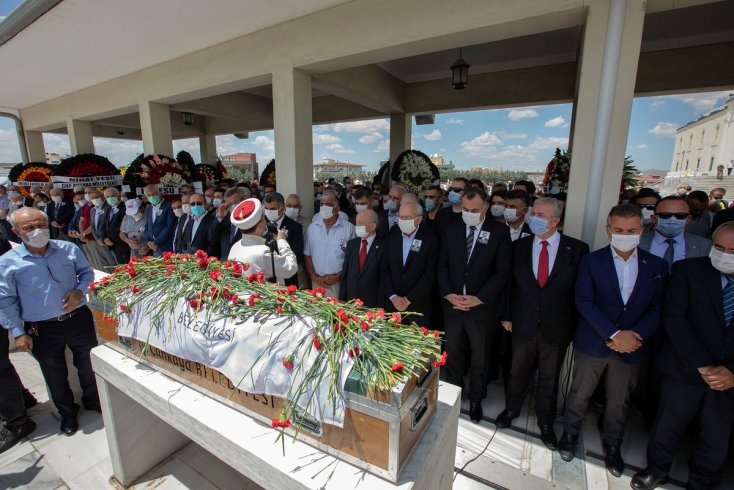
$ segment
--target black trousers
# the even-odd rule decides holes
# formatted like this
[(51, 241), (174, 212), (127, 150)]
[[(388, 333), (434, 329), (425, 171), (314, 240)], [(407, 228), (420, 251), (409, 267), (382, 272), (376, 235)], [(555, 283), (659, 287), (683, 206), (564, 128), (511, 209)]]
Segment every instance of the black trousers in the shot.
[(689, 475), (688, 488), (699, 489), (707, 489), (715, 487), (721, 480), (728, 453), (732, 427), (734, 420), (734, 395), (729, 391), (725, 392), (715, 391), (707, 387), (683, 384), (663, 374), (657, 415), (648, 439), (647, 462), (654, 474), (661, 476), (668, 475), (674, 458), (679, 449), (681, 437), (689, 423), (696, 419), (699, 430), (693, 455), (689, 462)]
[(604, 441), (611, 446), (620, 446), (623, 438), (629, 405), (629, 397), (636, 384), (639, 372), (640, 365), (627, 364), (622, 361), (618, 354), (614, 353), (605, 358), (599, 358), (588, 356), (574, 349), (574, 356), (573, 379), (566, 406), (564, 425), (565, 432), (575, 438), (579, 433), (592, 395), (601, 378), (605, 375), (606, 401), (603, 422)]
[(7, 421), (8, 425), (14, 427), (22, 427), (28, 420), (26, 413), (23, 394), (24, 388), (15, 368), (10, 361), (9, 356), (9, 338), (8, 331), (0, 326), (0, 417)]
[(32, 352), (39, 364), (45, 380), (49, 388), (51, 398), (62, 417), (70, 417), (75, 416), (74, 397), (69, 384), (65, 352), (67, 346), (71, 349), (73, 356), (73, 362), (78, 371), (80, 384), (83, 391), (82, 401), (86, 405), (99, 403), (96, 381), (91, 363), (90, 352), (93, 347), (98, 346), (92, 313), (86, 306), (82, 306), (79, 312), (71, 318), (62, 322), (42, 323), (38, 324), (38, 335), (33, 337), (33, 348)]
[(521, 411), (533, 373), (533, 369), (537, 362), (539, 374), (538, 383), (536, 391), (536, 414), (539, 425), (552, 424), (555, 418), (559, 375), (566, 353), (567, 345), (560, 345), (547, 342), (538, 334), (534, 338), (528, 339), (514, 336), (512, 351), (512, 365), (508, 389), (506, 408), (516, 413)]
[(457, 315), (453, 313), (445, 315), (445, 333), (447, 360), (446, 367), (446, 381), (457, 386), (464, 387), (463, 378), (468, 366), (470, 381), (468, 396), (471, 401), (479, 401), (486, 396), (485, 371), (487, 369), (485, 351), (490, 348), (495, 327), (487, 316), (471, 312)]

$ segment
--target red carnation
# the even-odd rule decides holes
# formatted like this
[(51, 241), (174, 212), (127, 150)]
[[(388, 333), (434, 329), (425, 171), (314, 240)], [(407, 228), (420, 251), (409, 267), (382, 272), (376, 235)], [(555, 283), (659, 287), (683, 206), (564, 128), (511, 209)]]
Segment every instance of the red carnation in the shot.
[(220, 270), (214, 270), (209, 273), (209, 277), (214, 281), (218, 281), (220, 278), (222, 274)]
[(196, 310), (200, 308), (201, 306), (201, 302), (195, 299), (190, 299), (189, 302), (189, 304), (191, 308)]
[(354, 304), (360, 307), (363, 306), (364, 306), (364, 302), (360, 299), (358, 298), (354, 300)]
[(248, 304), (251, 307), (255, 306), (257, 300), (262, 298), (263, 297), (259, 294), (254, 294), (249, 297)]
[(233, 277), (241, 277), (243, 273), (244, 269), (240, 263), (234, 263), (232, 266), (232, 273)]
[(438, 330), (434, 330), (433, 334), (436, 339), (440, 338), (440, 332)]
[(288, 294), (292, 294), (298, 291), (298, 287), (295, 285), (290, 285), (287, 290)]
[(284, 368), (285, 366), (288, 370), (292, 370), (294, 367), (293, 360), (294, 362), (294, 356), (292, 355), (288, 355), (290, 356), (284, 357), (283, 356), (282, 361)]
[(195, 256), (199, 259), (206, 259), (208, 256), (206, 252), (202, 250), (197, 250), (195, 254)]
[(141, 292), (141, 288), (137, 285), (133, 285), (131, 288), (131, 291), (136, 294), (140, 293)]
[(447, 353), (444, 351), (442, 354), (441, 359), (434, 362), (433, 364), (433, 368), (442, 366), (446, 364), (447, 357)]
[(369, 330), (369, 325), (366, 321), (362, 321), (360, 325), (361, 329), (365, 331)]
[(405, 365), (401, 362), (396, 362), (396, 363), (392, 365), (391, 370), (393, 372), (401, 372), (404, 366)]
[(360, 351), (359, 347), (355, 347), (357, 346), (354, 347), (349, 349), (348, 354), (350, 358), (359, 357), (361, 352)]
[(424, 327), (421, 327), (420, 329), (422, 334), (425, 336), (428, 334), (428, 329)]
[(314, 336), (313, 341), (313, 345), (316, 350), (319, 351), (323, 349), (323, 347), (319, 340), (318, 336)]
[(291, 427), (291, 423), (289, 419), (282, 420), (278, 419), (273, 419), (272, 422), (272, 427), (275, 428), (283, 428), (283, 429)]
[(283, 313), (283, 309), (281, 305), (278, 305), (277, 309), (276, 310), (278, 314), (278, 315), (282, 315)]
[(110, 316), (106, 315), (104, 315), (103, 318), (105, 321), (114, 321), (114, 318)]
[(390, 318), (391, 321), (395, 321), (396, 324), (400, 324), (401, 322), (401, 317), (399, 313), (393, 313)]
[(231, 297), (231, 300), (233, 305), (237, 305), (239, 303), (239, 299), (238, 296), (233, 294)]

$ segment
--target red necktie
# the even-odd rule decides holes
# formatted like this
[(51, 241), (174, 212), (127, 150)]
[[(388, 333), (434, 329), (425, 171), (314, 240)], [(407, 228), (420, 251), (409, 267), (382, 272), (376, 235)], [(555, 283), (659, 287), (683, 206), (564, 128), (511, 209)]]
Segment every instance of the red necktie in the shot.
[(366, 259), (367, 253), (367, 240), (363, 239), (361, 243), (361, 247), (359, 255), (359, 266), (360, 272), (363, 268), (363, 266)]
[(539, 285), (542, 289), (546, 283), (548, 279), (549, 273), (549, 257), (547, 248), (549, 243), (545, 240), (541, 240), (542, 249), (540, 252), (539, 257), (537, 279)]

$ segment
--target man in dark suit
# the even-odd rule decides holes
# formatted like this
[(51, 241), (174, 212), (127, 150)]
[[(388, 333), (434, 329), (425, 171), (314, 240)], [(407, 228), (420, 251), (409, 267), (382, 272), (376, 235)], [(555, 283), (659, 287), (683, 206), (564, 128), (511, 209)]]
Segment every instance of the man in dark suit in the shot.
[(549, 449), (556, 449), (557, 441), (553, 426), (556, 413), (556, 394), (558, 390), (558, 376), (578, 320), (574, 297), (576, 276), (581, 258), (589, 252), (589, 246), (583, 242), (559, 233), (556, 229), (560, 223), (563, 210), (562, 203), (554, 198), (538, 198), (533, 208), (533, 214), (528, 223), (535, 236), (522, 238), (514, 242), (513, 253), (512, 279), (507, 292), (510, 296), (510, 306), (502, 323), (506, 330), (513, 333), (512, 365), (505, 409), (497, 418), (497, 428), (509, 428), (513, 419), (519, 416), (537, 362), (539, 372), (535, 408), (542, 441)]
[(643, 228), (643, 220), (640, 208), (631, 204), (622, 204), (612, 208), (607, 219), (607, 232), (612, 244), (581, 258), (574, 296), (580, 317), (574, 340), (574, 353), (573, 382), (568, 396), (564, 424), (564, 433), (558, 445), (561, 457), (567, 462), (573, 459), (577, 441), (590, 399), (602, 376), (605, 375), (606, 403), (603, 421), (603, 443), (606, 467), (613, 476), (619, 477), (625, 468), (620, 449), (626, 423), (629, 395), (634, 390), (641, 364), (647, 362), (649, 351), (648, 341), (660, 325), (664, 285), (668, 267), (665, 261), (637, 247)]
[[(186, 225), (191, 217), (191, 207), (189, 201), (191, 195), (182, 195), (180, 202), (173, 202), (172, 207), (174, 214), (176, 217), (176, 223), (174, 228), (173, 247), (173, 252), (178, 253), (186, 253), (183, 251), (185, 248), (183, 237), (184, 229)], [(204, 202), (208, 205), (208, 200)]]
[(468, 361), (470, 377), (468, 395), (470, 403), (470, 418), (477, 424), (483, 416), (481, 403), (486, 387), (484, 382), (485, 362), (485, 351), (491, 344), (492, 329), (487, 328), (491, 321), (497, 318), (497, 301), (510, 276), (512, 247), (508, 227), (491, 219), (485, 219), (489, 208), (484, 191), (469, 189), (462, 196), (462, 220), (450, 223), (442, 241), (438, 269), (438, 282), (444, 310), (446, 351), (448, 355), (446, 370), (447, 381), (463, 387), (463, 377)]
[[(285, 199), (282, 194), (275, 192), (264, 195), (263, 202), (263, 212), (268, 222), (276, 224), (279, 230), (284, 230), (286, 234), (286, 239), (291, 249), (296, 256), (299, 266), (303, 265), (304, 261), (304, 237), (302, 225), (285, 215)], [(285, 280), (285, 285), (289, 286), (292, 285), (298, 286), (298, 275), (297, 273)]]
[(407, 194), (407, 189), (403, 186), (399, 184), (395, 184), (390, 190), (385, 203), (385, 209), (378, 214), (378, 224), (377, 235), (382, 238), (386, 238), (392, 229), (397, 223), (399, 218), (400, 202), (404, 194)]
[(173, 248), (173, 240), (174, 230), (176, 223), (176, 218), (169, 203), (163, 200), (156, 185), (148, 185), (143, 189), (150, 205), (145, 208), (146, 217), (145, 236), (147, 241), (146, 246), (153, 251), (153, 256), (160, 257), (166, 251), (171, 252)]
[(511, 238), (513, 242), (519, 239), (532, 234), (532, 233), (525, 219), (527, 213), (528, 213), (531, 202), (528, 193), (521, 189), (508, 191), (505, 198), (505, 204), (504, 217), (510, 232)]
[(344, 301), (359, 299), (363, 301), (366, 307), (374, 308), (384, 306), (384, 297), (382, 293), (380, 277), (383, 258), (385, 251), (384, 240), (376, 236), (378, 218), (375, 212), (368, 209), (357, 213), (355, 232), (357, 236), (348, 242), (341, 277), (339, 300)]
[(666, 339), (656, 363), (662, 378), (658, 410), (648, 442), (646, 468), (634, 476), (631, 482), (632, 489), (647, 490), (665, 483), (685, 429), (695, 420), (697, 429), (697, 440), (689, 466), (687, 489), (708, 489), (716, 487), (720, 483), (728, 452), (734, 417), (734, 275), (734, 221), (723, 225), (715, 231), (710, 256), (684, 260), (675, 262), (666, 295), (663, 319)]
[(58, 239), (69, 240), (68, 231), (68, 226), (74, 214), (74, 207), (71, 201), (64, 199), (63, 191), (59, 189), (52, 189), (50, 192), (51, 200), (48, 204), (46, 212), (49, 218), (50, 230), (52, 239)]
[(216, 217), (208, 213), (208, 205), (203, 194), (191, 194), (189, 197), (189, 203), (191, 215), (183, 230), (180, 243), (181, 253), (188, 254), (193, 254), (200, 250), (210, 253), (212, 249), (210, 242), (210, 229), (216, 222)]
[(126, 213), (126, 208), (124, 203), (119, 200), (120, 193), (118, 189), (111, 187), (104, 191), (105, 198), (108, 205), (103, 213), (101, 228), (104, 246), (108, 247), (114, 256), (117, 264), (123, 264), (128, 262), (130, 255), (130, 246), (120, 238), (120, 227)]
[(438, 239), (432, 232), (421, 225), (423, 218), (423, 208), (416, 202), (404, 201), (400, 207), (398, 224), (389, 234), (386, 240), (387, 251), (383, 261), (381, 276), (382, 286), (387, 311), (398, 312), (410, 311), (418, 313), (422, 316), (407, 315), (402, 321), (406, 324), (414, 322), (422, 326), (429, 326), (433, 309), (433, 286), (435, 282), (437, 261), (440, 246)]
[(242, 238), (242, 231), (231, 223), (229, 214), (231, 209), (233, 209), (241, 202), (250, 197), (251, 194), (249, 190), (243, 187), (235, 188), (226, 189), (224, 196), (224, 202), (217, 208), (215, 216), (217, 221), (210, 229), (210, 245), (212, 252), (211, 254), (223, 260), (227, 260), (231, 246)]

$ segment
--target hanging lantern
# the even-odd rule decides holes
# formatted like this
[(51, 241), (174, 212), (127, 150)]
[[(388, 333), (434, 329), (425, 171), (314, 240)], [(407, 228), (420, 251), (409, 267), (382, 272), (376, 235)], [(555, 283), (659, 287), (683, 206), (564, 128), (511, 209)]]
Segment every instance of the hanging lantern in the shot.
[(462, 49), (460, 48), (459, 58), (457, 59), (451, 67), (452, 75), (452, 87), (457, 90), (466, 88), (468, 81), (468, 73), (470, 65), (462, 58)]

